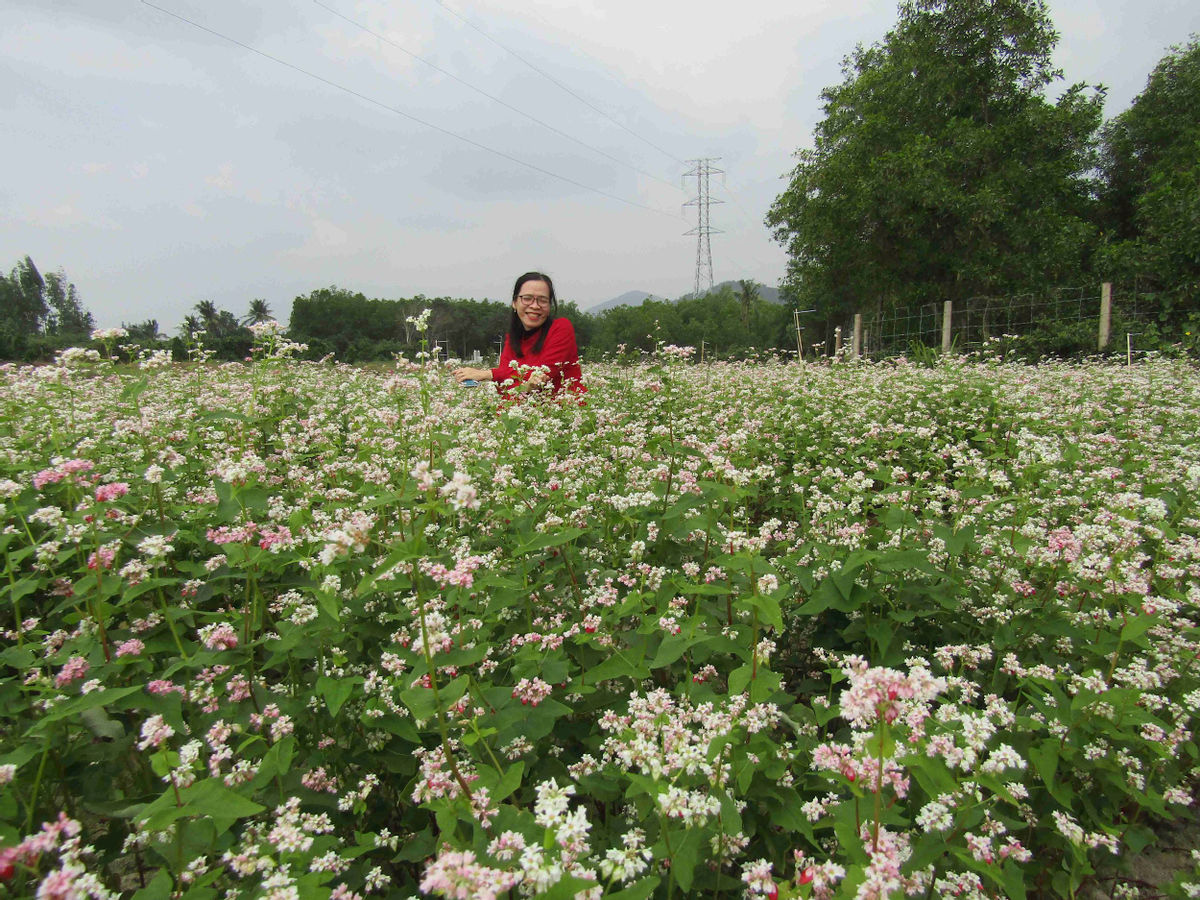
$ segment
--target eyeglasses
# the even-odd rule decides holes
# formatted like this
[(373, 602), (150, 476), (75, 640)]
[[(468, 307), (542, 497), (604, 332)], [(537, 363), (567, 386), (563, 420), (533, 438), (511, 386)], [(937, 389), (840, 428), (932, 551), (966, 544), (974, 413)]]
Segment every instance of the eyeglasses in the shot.
[(529, 294), (521, 294), (516, 298), (527, 306), (536, 306), (549, 307), (551, 301), (549, 297), (545, 296)]

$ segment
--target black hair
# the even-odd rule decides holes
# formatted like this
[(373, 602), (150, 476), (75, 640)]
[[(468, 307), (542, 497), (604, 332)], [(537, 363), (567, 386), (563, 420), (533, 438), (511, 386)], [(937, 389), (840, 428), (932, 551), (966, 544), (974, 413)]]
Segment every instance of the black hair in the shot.
[(509, 331), (510, 346), (517, 359), (522, 357), (522, 340), (528, 335), (516, 311), (515, 304), (524, 284), (531, 281), (543, 281), (549, 289), (550, 305), (547, 317), (539, 328), (541, 333), (533, 349), (533, 353), (540, 353), (547, 337), (550, 325), (556, 316), (558, 307), (553, 282), (549, 276), (540, 272), (530, 271), (518, 277), (513, 288), (512, 299), (514, 306), (511, 313)]

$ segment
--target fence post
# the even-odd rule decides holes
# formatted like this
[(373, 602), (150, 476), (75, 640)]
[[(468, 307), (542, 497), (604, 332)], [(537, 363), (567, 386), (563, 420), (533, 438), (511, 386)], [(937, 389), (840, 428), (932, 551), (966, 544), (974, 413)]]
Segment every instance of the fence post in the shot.
[(941, 349), (943, 354), (949, 354), (951, 349), (952, 319), (952, 301), (944, 301), (941, 343)]
[(1111, 319), (1112, 284), (1108, 282), (1103, 282), (1101, 288), (1101, 301), (1098, 340), (1098, 351), (1104, 351), (1108, 346), (1110, 341)]
[(861, 313), (854, 314), (854, 320), (852, 342), (852, 354), (853, 358), (857, 359), (861, 357), (862, 349), (863, 327), (863, 317)]
[(834, 357), (840, 359), (842, 347), (842, 328), (840, 325), (835, 327), (835, 340)]

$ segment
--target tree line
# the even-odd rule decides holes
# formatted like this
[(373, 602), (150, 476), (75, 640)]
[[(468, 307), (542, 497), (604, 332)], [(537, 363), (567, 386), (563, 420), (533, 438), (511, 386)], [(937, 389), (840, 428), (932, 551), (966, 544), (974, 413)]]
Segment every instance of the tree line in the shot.
[(798, 151), (789, 186), (775, 201), (765, 220), (790, 256), (783, 290), (797, 305), (817, 310), (809, 320), (828, 333), (855, 312), (912, 312), (925, 305), (1042, 291), (1049, 286), (1114, 282), (1117, 296), (1152, 295), (1150, 326), (1166, 340), (1197, 333), (1200, 303), (1200, 45), (1196, 39), (1168, 50), (1129, 109), (1102, 125), (1103, 86), (1069, 85), (1053, 101), (1047, 96), (1061, 75), (1051, 62), (1058, 35), (1041, 0), (902, 0), (896, 25), (879, 43), (856, 48), (843, 62), (843, 82), (822, 92), (824, 117), (815, 130), (813, 147)]

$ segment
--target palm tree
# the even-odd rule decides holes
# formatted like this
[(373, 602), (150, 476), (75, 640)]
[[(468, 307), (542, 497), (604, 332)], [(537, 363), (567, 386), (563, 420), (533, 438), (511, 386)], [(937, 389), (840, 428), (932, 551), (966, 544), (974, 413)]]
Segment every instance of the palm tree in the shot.
[(183, 336), (190, 339), (193, 334), (204, 329), (203, 321), (196, 315), (188, 314), (183, 320), (180, 327), (180, 331)]
[(743, 279), (739, 281), (740, 288), (738, 295), (741, 306), (741, 318), (743, 326), (747, 326), (749, 321), (750, 312), (754, 302), (759, 299), (759, 293), (757, 284), (752, 280), (747, 280)]
[(214, 336), (217, 334), (217, 321), (219, 312), (215, 304), (210, 300), (200, 300), (194, 307), (203, 329)]
[(269, 321), (273, 318), (272, 312), (268, 303), (265, 299), (255, 298), (250, 301), (248, 312), (241, 320), (243, 324), (251, 325)]

